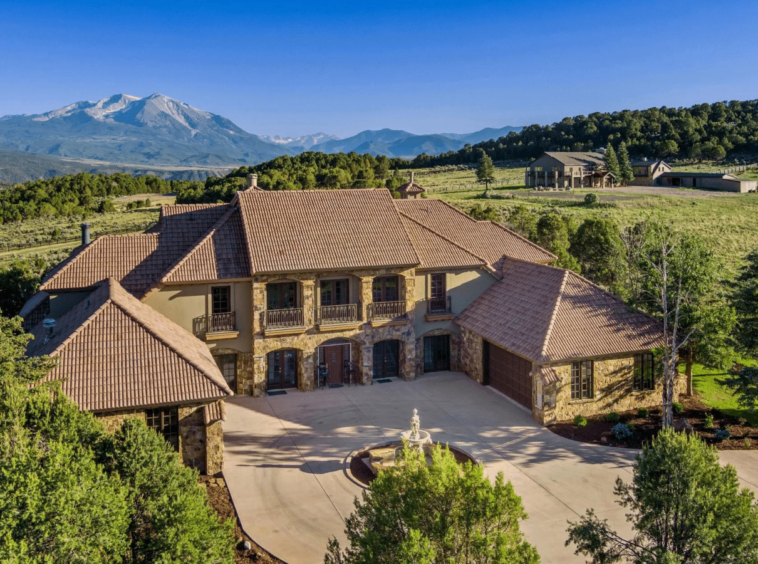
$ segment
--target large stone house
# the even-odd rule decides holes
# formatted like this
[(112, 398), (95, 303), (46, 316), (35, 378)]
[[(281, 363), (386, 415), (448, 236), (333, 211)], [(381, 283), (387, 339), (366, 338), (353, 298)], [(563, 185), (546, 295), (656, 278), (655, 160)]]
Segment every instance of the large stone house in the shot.
[[(606, 169), (605, 154), (600, 152), (547, 152), (530, 163), (525, 172), (525, 187), (543, 187), (567, 189), (590, 187), (598, 188), (613, 187), (617, 181)], [(661, 160), (652, 160), (642, 159), (631, 162), (634, 174), (633, 184), (649, 186), (659, 184), (661, 175), (671, 171), (671, 166)]]
[(660, 344), (660, 328), (654, 321), (581, 277), (550, 265), (555, 256), (495, 222), (477, 221), (438, 199), (393, 200), (385, 189), (282, 191), (261, 191), (254, 186), (238, 193), (230, 204), (164, 206), (157, 227), (143, 234), (100, 237), (80, 247), (48, 276), (22, 313), (35, 335), (29, 353), (58, 355), (61, 364), (49, 377), (64, 380), (64, 390), (84, 409), (93, 411), (115, 426), (128, 415), (137, 415), (174, 440), (186, 462), (212, 474), (220, 468), (223, 398), (233, 393), (258, 396), (346, 383), (369, 385), (379, 378), (408, 378), (446, 370), (461, 371), (529, 408), (537, 420), (547, 424), (566, 417), (659, 402), (649, 351)]

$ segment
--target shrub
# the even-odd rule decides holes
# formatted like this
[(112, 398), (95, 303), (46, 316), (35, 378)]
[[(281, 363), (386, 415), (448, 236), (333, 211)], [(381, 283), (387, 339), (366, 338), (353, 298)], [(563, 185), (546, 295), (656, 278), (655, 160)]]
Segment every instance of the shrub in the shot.
[(606, 416), (606, 421), (613, 423), (618, 423), (620, 420), (620, 415), (616, 412), (609, 412)]
[(731, 433), (729, 429), (723, 428), (724, 429), (719, 429), (715, 431), (714, 436), (718, 441), (722, 441), (727, 440), (731, 437)]
[(647, 408), (642, 407), (640, 408), (639, 408), (637, 413), (638, 417), (643, 418), (648, 418), (649, 416), (649, 412)]
[(704, 428), (708, 429), (712, 429), (714, 426), (714, 419), (713, 415), (709, 413), (705, 416), (704, 423)]
[(574, 425), (578, 426), (579, 427), (586, 427), (588, 423), (587, 419), (584, 416), (580, 415), (576, 415), (574, 419)]
[(634, 424), (630, 423), (629, 422), (628, 426), (630, 430), (632, 433), (636, 430), (636, 426)]
[(633, 435), (632, 431), (629, 426), (623, 423), (618, 423), (612, 428), (611, 432), (615, 439), (619, 441), (624, 441), (628, 439)]
[(683, 404), (680, 402), (673, 402), (672, 404), (673, 412), (676, 414), (680, 414), (683, 412), (684, 408)]
[(590, 206), (597, 204), (599, 200), (597, 194), (593, 193), (589, 193), (585, 195), (584, 201), (585, 205)]
[(112, 200), (107, 199), (100, 202), (98, 209), (98, 213), (112, 213), (116, 211)]

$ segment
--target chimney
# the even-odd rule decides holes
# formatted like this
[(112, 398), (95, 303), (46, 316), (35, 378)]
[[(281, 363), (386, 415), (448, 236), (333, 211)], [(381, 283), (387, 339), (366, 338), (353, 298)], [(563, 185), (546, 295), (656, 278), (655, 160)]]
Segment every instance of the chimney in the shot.
[(414, 183), (414, 173), (412, 170), (410, 173), (410, 182), (413, 183)]
[(89, 245), (91, 241), (90, 238), (90, 223), (82, 223), (81, 226), (82, 245), (84, 246)]
[(247, 177), (247, 189), (251, 189), (258, 190), (257, 179), (258, 178), (257, 174), (248, 174)]

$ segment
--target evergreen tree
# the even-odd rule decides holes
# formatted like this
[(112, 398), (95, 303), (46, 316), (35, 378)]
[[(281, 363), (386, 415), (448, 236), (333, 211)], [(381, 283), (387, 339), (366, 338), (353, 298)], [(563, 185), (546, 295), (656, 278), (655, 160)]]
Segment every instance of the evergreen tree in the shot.
[(623, 140), (619, 145), (618, 159), (620, 176), (619, 181), (628, 184), (634, 182), (634, 173), (631, 164), (626, 144)]
[(480, 159), (476, 174), (478, 181), (485, 184), (486, 193), (489, 189), (489, 184), (495, 182), (495, 168), (492, 159), (485, 154)]
[(582, 223), (572, 238), (570, 246), (572, 255), (576, 257), (579, 262), (583, 275), (592, 281), (606, 288), (615, 293), (619, 293), (622, 284), (625, 279), (624, 269), (625, 267), (623, 243), (619, 235), (619, 227), (613, 220), (605, 218), (589, 218)]
[(741, 268), (737, 277), (731, 301), (737, 316), (735, 336), (739, 347), (742, 352), (753, 357), (758, 357), (758, 249), (749, 254), (745, 263)]
[(329, 542), (324, 564), (369, 564), (382, 562), (405, 564), (480, 564), (537, 564), (539, 560), (536, 550), (525, 541), (518, 522), (526, 517), (520, 499), (515, 493), (510, 482), (505, 483), (502, 472), (498, 474), (493, 485), (484, 474), (482, 466), (469, 463), (459, 465), (449, 450), (435, 445), (429, 466), (423, 453), (408, 449), (404, 451), (403, 464), (381, 471), (360, 500), (355, 499), (355, 512), (345, 520), (348, 545), (343, 552), (335, 538)]
[(618, 159), (611, 143), (609, 142), (607, 146), (605, 155), (606, 171), (611, 174), (616, 182), (620, 181), (621, 176)]
[(556, 213), (549, 213), (541, 216), (537, 223), (536, 241), (539, 245), (553, 253), (557, 257), (556, 266), (568, 269), (578, 273), (582, 271), (579, 262), (569, 252), (570, 242), (570, 238), (573, 231), (571, 223), (572, 219)]
[(758, 562), (758, 510), (753, 493), (746, 489), (741, 490), (736, 471), (732, 466), (720, 467), (717, 450), (708, 446), (697, 436), (663, 429), (651, 443), (645, 445), (634, 466), (632, 483), (628, 484), (617, 478), (615, 490), (620, 505), (626, 508), (635, 533), (633, 538), (625, 539), (613, 530), (606, 520), (599, 519), (591, 508), (579, 522), (569, 524), (567, 545), (576, 544), (576, 553), (591, 557), (591, 564), (607, 564), (621, 562), (633, 564), (725, 564)]

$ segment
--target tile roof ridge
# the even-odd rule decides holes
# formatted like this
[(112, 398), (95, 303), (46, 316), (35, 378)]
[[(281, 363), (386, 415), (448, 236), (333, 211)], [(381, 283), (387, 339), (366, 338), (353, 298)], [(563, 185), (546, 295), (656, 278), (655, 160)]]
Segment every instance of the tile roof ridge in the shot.
[(549, 342), (555, 322), (563, 293), (567, 282), (569, 271), (564, 269), (563, 276), (557, 298), (554, 304), (551, 316), (540, 353), (538, 361), (543, 362), (547, 361), (546, 355)]
[[(108, 298), (104, 300), (102, 304), (95, 309), (92, 313), (57, 346), (46, 356), (51, 356), (58, 355), (63, 349), (67, 347), (70, 342), (101, 314), (108, 305), (112, 303), (110, 296), (110, 292), (108, 292)], [(107, 283), (110, 279), (99, 282), (97, 288), (92, 291), (73, 308), (62, 317), (71, 314), (77, 310), (85, 300), (89, 300), (93, 294), (102, 290)]]
[(248, 260), (250, 267), (251, 276), (255, 274), (255, 266), (253, 258), (253, 253), (250, 247), (249, 241), (251, 236), (246, 219), (246, 215), (243, 211), (243, 198), (242, 196), (248, 193), (244, 191), (238, 191), (231, 202), (235, 202), (240, 211), (240, 220), (242, 227), (244, 241), (248, 256)]
[[(418, 225), (422, 228), (430, 232), (456, 247), (464, 251), (482, 262), (484, 266), (488, 266), (492, 268), (490, 263), (487, 260), (468, 249), (444, 236), (436, 231), (423, 224), (399, 210), (398, 211), (402, 218), (406, 219)], [(411, 237), (411, 242), (413, 245), (413, 241)]]
[[(151, 313), (164, 318), (172, 325), (180, 326), (149, 306), (139, 301), (130, 294), (113, 278), (110, 278), (106, 281), (109, 286), (109, 293), (110, 297), (108, 301), (112, 303), (136, 323), (142, 327), (156, 339), (201, 373), (209, 381), (222, 390), (224, 390), (224, 386), (231, 391), (227, 384), (222, 385), (207, 373), (206, 369), (201, 366), (183, 353), (181, 347), (177, 347), (172, 343), (164, 338), (156, 329), (149, 320), (144, 320), (139, 317), (139, 312), (135, 313), (128, 303), (129, 298), (136, 300), (140, 307), (149, 308)], [(126, 303), (121, 302), (122, 298), (126, 298)], [(205, 346), (198, 340), (199, 345)], [(119, 295), (122, 291), (124, 295)]]
[(72, 256), (69, 261), (64, 264), (61, 268), (57, 270), (54, 268), (49, 276), (40, 286), (37, 290), (45, 290), (47, 285), (56, 277), (68, 269), (74, 264), (87, 252), (91, 249), (95, 248), (96, 245), (100, 245), (103, 240), (108, 237), (115, 237), (115, 235), (103, 235), (105, 236), (96, 237), (92, 242), (87, 245), (80, 245), (78, 248), (79, 250), (76, 255)]
[(205, 235), (198, 240), (181, 256), (171, 265), (167, 269), (149, 289), (145, 292), (145, 296), (159, 286), (167, 278), (189, 259), (196, 251), (218, 231), (237, 209), (236, 207), (231, 207), (211, 227)]
[(403, 221), (403, 215), (398, 208), (396, 204), (394, 199), (390, 196), (393, 208), (398, 216), (400, 223), (405, 234), (416, 258), (417, 266), (422, 264), (421, 259), (418, 253), (414, 244), (413, 238), (411, 237), (406, 225)]
[(556, 255), (525, 237), (510, 229), (498, 222), (490, 220), (489, 223), (491, 223), (503, 230), (523, 241), (529, 245), (547, 254), (553, 256), (555, 260), (558, 258)]

